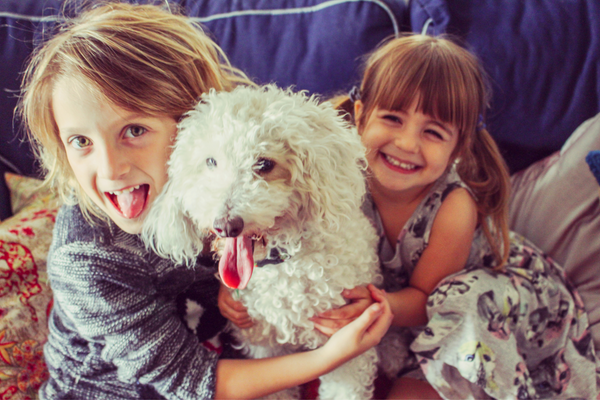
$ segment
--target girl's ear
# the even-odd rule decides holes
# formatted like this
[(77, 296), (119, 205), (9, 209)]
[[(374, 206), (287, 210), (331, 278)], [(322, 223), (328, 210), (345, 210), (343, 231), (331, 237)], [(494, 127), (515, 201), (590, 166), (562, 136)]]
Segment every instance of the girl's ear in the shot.
[(363, 104), (361, 100), (357, 100), (354, 104), (354, 118), (355, 124), (359, 133), (361, 132), (360, 126), (361, 116), (363, 109)]

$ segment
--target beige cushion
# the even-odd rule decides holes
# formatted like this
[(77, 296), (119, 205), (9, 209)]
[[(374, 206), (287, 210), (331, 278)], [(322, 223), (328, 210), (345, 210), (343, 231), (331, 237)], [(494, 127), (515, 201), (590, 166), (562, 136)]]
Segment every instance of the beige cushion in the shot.
[(529, 239), (564, 267), (569, 278), (579, 291), (589, 315), (596, 351), (600, 349), (600, 205), (598, 185), (585, 160), (590, 150), (600, 149), (600, 113), (593, 118), (583, 123), (571, 136), (560, 151), (536, 163), (512, 177), (513, 192), (510, 204), (510, 228)]

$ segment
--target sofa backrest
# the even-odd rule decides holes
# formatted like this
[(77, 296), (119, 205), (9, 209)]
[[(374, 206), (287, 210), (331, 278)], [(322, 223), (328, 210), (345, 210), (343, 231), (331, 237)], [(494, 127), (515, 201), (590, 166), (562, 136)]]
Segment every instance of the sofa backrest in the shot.
[[(499, 145), (512, 173), (519, 171), (560, 149), (576, 127), (600, 111), (600, 2), (595, 0), (531, 1), (499, 0), (492, 1), (460, 0), (168, 0), (172, 4), (180, 4), (189, 15), (202, 23), (231, 59), (232, 63), (260, 83), (273, 82), (285, 87), (290, 85), (327, 96), (348, 89), (358, 81), (363, 55), (373, 49), (382, 39), (403, 31), (423, 32), (434, 35), (448, 33), (456, 36), (481, 59), (492, 83), (493, 97), (487, 125)], [(33, 47), (43, 41), (57, 21), (62, 0), (5, 0), (0, 2), (0, 140), (0, 220), (10, 214), (3, 174), (7, 170), (32, 176), (36, 171), (32, 155), (11, 115), (19, 92), (20, 74)], [(163, 2), (167, 0), (126, 0)], [(72, 2), (95, 0), (68, 0)]]
[[(383, 39), (406, 29), (407, 6), (403, 0), (266, 0), (249, 2), (214, 0), (170, 0), (171, 5), (179, 4), (187, 14), (201, 23), (212, 37), (225, 51), (233, 65), (243, 70), (258, 83), (275, 83), (284, 87), (294, 85), (297, 90), (307, 90), (327, 96), (349, 89), (359, 78), (362, 55), (369, 52)], [(13, 114), (19, 92), (21, 73), (33, 48), (49, 36), (61, 18), (61, 0), (15, 0), (0, 2), (0, 87), (2, 91), (0, 97), (0, 219), (7, 217), (10, 213), (7, 189), (4, 182), (3, 173), (9, 171), (31, 176), (36, 176), (34, 158)]]
[(581, 123), (600, 112), (600, 2), (596, 0), (496, 0), (492, 1), (470, 0), (413, 0), (410, 5), (410, 23), (413, 31), (437, 35), (444, 33), (456, 36), (463, 40), (468, 48), (480, 58), (491, 81), (493, 96), (487, 125), (500, 147), (513, 174), (558, 150)]

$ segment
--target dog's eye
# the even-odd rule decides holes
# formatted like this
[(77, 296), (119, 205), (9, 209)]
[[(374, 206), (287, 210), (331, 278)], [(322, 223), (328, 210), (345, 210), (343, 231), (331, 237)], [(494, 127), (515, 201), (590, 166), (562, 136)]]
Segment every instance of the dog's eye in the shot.
[(262, 158), (258, 160), (258, 162), (254, 165), (254, 169), (257, 173), (262, 174), (271, 172), (274, 168), (276, 163), (272, 160), (266, 158)]
[(216, 167), (217, 165), (217, 163), (215, 159), (213, 158), (207, 158), (206, 161), (207, 166), (211, 169)]

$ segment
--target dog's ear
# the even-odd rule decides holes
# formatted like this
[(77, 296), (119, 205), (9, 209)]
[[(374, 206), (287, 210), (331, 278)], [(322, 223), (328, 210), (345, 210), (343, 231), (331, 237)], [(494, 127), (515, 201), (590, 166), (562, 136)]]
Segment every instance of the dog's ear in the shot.
[(192, 264), (203, 249), (202, 233), (198, 231), (194, 223), (183, 211), (179, 199), (173, 195), (173, 186), (169, 180), (165, 185), (161, 193), (155, 200), (144, 222), (141, 236), (146, 245), (162, 257), (169, 258), (178, 263)]
[(310, 136), (310, 141), (305, 140), (295, 147), (298, 154), (297, 159), (301, 161), (302, 169), (296, 176), (301, 177), (297, 183), (306, 190), (301, 191), (306, 201), (301, 203), (307, 207), (300, 211), (299, 217), (303, 218), (305, 213), (310, 215), (305, 218), (312, 219), (317, 218), (330, 227), (340, 227), (340, 218), (351, 218), (354, 210), (360, 209), (366, 189), (365, 178), (363, 174), (366, 167), (365, 150), (356, 131), (327, 103), (320, 103), (312, 114), (318, 116), (310, 122), (310, 131), (305, 134)]

